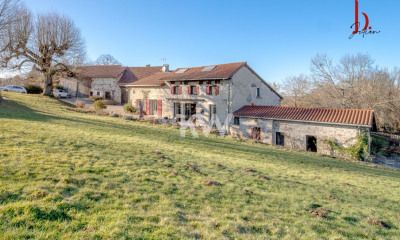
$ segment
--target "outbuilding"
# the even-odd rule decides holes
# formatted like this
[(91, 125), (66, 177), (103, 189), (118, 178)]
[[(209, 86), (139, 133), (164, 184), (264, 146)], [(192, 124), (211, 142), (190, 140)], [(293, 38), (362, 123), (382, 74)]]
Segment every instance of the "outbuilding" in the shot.
[(254, 139), (269, 144), (278, 145), (293, 149), (317, 152), (326, 155), (340, 156), (340, 154), (335, 152), (330, 145), (328, 141), (333, 141), (340, 146), (345, 147), (349, 147), (356, 143), (358, 135), (365, 133), (369, 138), (371, 131), (376, 131), (376, 124), (373, 110), (347, 109), (327, 109), (286, 107), (274, 106), (250, 106), (246, 105), (237, 110), (233, 113), (234, 117), (234, 121), (229, 130), (233, 136)]

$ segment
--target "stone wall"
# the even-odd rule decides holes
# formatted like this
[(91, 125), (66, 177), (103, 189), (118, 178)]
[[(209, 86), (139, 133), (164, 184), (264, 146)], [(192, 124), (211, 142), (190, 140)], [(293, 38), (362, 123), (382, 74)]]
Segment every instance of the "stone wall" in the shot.
[(325, 155), (340, 156), (340, 154), (333, 151), (325, 140), (333, 140), (343, 147), (348, 147), (354, 144), (356, 141), (357, 134), (364, 131), (368, 132), (368, 129), (364, 127), (351, 126), (345, 125), (338, 125), (319, 123), (312, 123), (276, 120), (245, 118), (241, 117), (239, 126), (232, 125), (230, 129), (233, 136), (245, 138), (250, 138), (252, 127), (259, 127), (261, 130), (261, 141), (268, 144), (276, 144), (276, 133), (279, 132), (284, 136), (284, 147), (300, 150), (306, 150), (306, 136), (315, 136), (317, 139), (317, 152)]
[(116, 78), (93, 78), (92, 80), (91, 87), (91, 91), (92, 91), (94, 95), (99, 95), (103, 97), (103, 100), (105, 97), (105, 92), (110, 92), (112, 101), (113, 100), (120, 105), (121, 101), (121, 90), (117, 83), (119, 80), (121, 76), (120, 76)]
[[(253, 102), (255, 105), (276, 106), (280, 106), (281, 98), (277, 94), (273, 92), (265, 82), (256, 75), (247, 67), (242, 67), (232, 78), (232, 90), (233, 98), (232, 107), (234, 111), (240, 108), (245, 105), (251, 105)], [(260, 88), (260, 97), (257, 97), (257, 88)]]

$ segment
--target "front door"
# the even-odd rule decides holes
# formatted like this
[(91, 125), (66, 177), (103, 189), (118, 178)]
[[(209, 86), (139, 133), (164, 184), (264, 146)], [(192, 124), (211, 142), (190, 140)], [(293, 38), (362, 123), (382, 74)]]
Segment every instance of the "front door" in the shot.
[(253, 127), (251, 131), (251, 139), (259, 141), (261, 140), (261, 129), (258, 127)]

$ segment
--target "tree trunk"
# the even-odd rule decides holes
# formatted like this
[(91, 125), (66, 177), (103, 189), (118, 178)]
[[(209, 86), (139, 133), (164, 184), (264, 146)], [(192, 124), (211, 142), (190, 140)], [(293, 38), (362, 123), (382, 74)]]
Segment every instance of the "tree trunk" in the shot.
[(46, 96), (51, 96), (53, 95), (52, 91), (53, 91), (52, 75), (48, 73), (46, 73), (45, 76), (45, 83), (43, 95)]

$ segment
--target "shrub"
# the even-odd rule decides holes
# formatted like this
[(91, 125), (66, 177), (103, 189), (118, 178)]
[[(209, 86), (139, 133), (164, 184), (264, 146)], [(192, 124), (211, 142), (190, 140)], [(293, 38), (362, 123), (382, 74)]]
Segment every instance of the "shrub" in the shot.
[(54, 88), (57, 89), (61, 89), (62, 90), (63, 88), (64, 87), (58, 84), (57, 85), (56, 84)]
[(346, 148), (341, 146), (334, 141), (332, 140), (328, 140), (328, 143), (332, 149), (336, 150), (340, 153), (348, 157), (348, 158), (363, 161), (369, 160), (370, 154), (368, 147), (368, 137), (365, 133), (363, 134), (358, 134), (357, 136), (356, 143), (351, 146)]
[(117, 113), (110, 113), (110, 116), (113, 117), (119, 117), (119, 114)]
[(43, 88), (37, 85), (29, 84), (28, 84), (24, 86), (27, 91), (28, 94), (41, 94), (43, 92)]
[(102, 110), (107, 108), (105, 104), (100, 100), (96, 100), (93, 105), (96, 112), (98, 112), (102, 111)]
[(100, 100), (104, 103), (102, 104), (109, 105), (114, 105), (117, 103), (113, 100)]
[(128, 103), (123, 106), (124, 112), (128, 113), (128, 112), (132, 113), (135, 112), (135, 109), (131, 103)]
[(75, 101), (74, 105), (79, 108), (84, 108), (85, 107), (85, 103), (82, 101), (80, 100), (76, 100), (78, 101)]
[(88, 100), (93, 102), (98, 100), (102, 100), (103, 98), (101, 96), (93, 95), (95, 96), (90, 96), (88, 99)]

